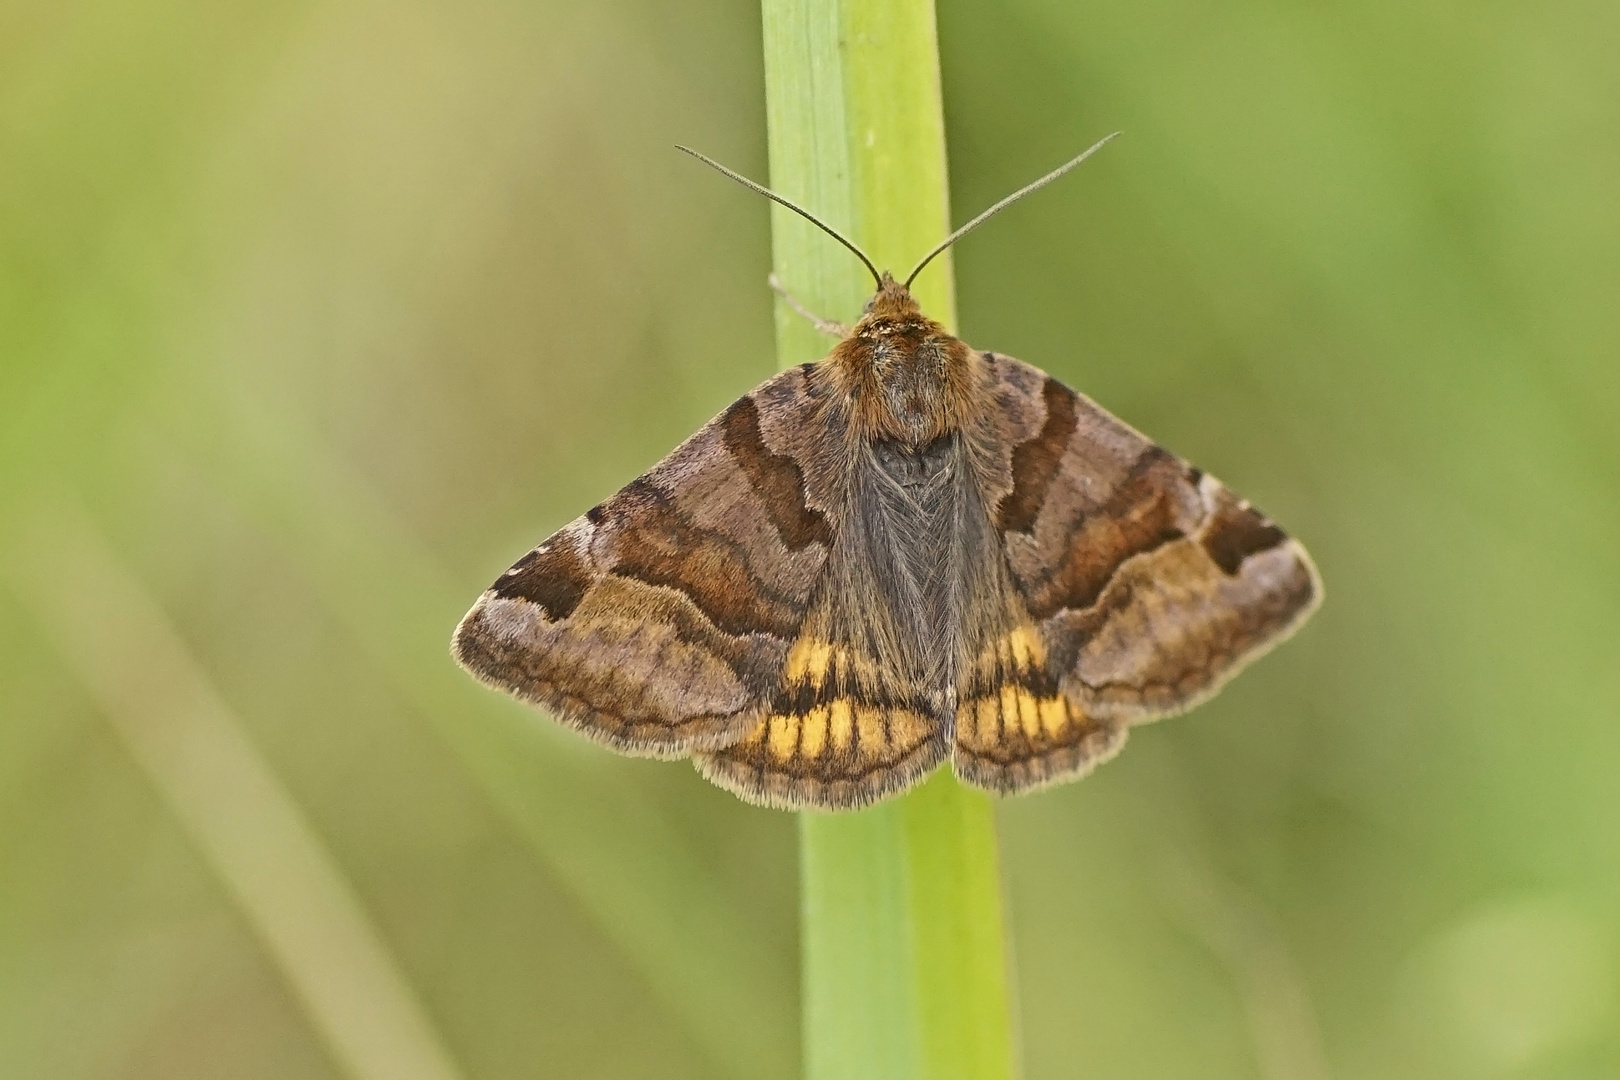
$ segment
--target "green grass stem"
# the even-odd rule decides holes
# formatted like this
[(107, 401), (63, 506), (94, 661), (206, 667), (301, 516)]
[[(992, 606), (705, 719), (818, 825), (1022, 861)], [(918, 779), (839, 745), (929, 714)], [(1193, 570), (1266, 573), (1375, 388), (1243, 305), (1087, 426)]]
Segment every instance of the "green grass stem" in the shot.
[[(1005, 1080), (1016, 1073), (993, 803), (943, 770), (910, 794), (861, 813), (801, 815), (803, 937), (806, 1080)], [(934, 12), (931, 0), (763, 0), (771, 185), (853, 239), (882, 267), (903, 273), (949, 231), (948, 189)], [(853, 256), (788, 210), (773, 206), (774, 266), (787, 288), (822, 317), (851, 322), (872, 290), (871, 278)], [(831, 343), (784, 304), (777, 305), (779, 363), (784, 366), (823, 356)], [(955, 319), (950, 253), (934, 262), (914, 286), (925, 311), (951, 326)]]

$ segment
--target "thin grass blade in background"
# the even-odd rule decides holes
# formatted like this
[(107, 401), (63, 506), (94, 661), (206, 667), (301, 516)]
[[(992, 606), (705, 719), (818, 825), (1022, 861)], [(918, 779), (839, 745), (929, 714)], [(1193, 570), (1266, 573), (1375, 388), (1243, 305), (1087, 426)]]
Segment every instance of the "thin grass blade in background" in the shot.
[(435, 730), (479, 788), (667, 1007), (685, 1025), (723, 1075), (741, 1078), (780, 1058), (785, 1033), (791, 1030), (791, 1005), (773, 987), (755, 917), (706, 877), (691, 838), (670, 824), (648, 797), (611, 768), (612, 759), (524, 707), (498, 697), (468, 677), (448, 657), (448, 628), (471, 595), (461, 592), (374, 495), (290, 416), (268, 425), (253, 410), (241, 409), (232, 460), (210, 464), (230, 473), (217, 484), (222, 496), (259, 524), (347, 632), (358, 654), (375, 667)]
[(356, 1080), (461, 1080), (464, 1076), (336, 862), (157, 605), (117, 561), (79, 511), (61, 510), (41, 519), (6, 561), (10, 586), (33, 612), (51, 642), (79, 677), (215, 872), (343, 1071)]

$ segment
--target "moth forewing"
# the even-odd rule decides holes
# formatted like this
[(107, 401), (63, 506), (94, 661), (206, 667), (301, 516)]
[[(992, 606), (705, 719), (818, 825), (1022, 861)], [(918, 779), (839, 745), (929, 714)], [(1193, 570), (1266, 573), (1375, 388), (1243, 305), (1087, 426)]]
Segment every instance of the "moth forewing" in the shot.
[(832, 544), (832, 493), (823, 489), (825, 468), (806, 471), (801, 462), (834, 455), (838, 432), (815, 399), (809, 366), (779, 374), (734, 404), (648, 472), (526, 554), (488, 589), (456, 630), (454, 655), (480, 679), (549, 711), (570, 726), (623, 752), (671, 758), (734, 742), (749, 731), (774, 691)]
[(1010, 358), (986, 353), (995, 381), (1011, 485), (995, 507), (1002, 554), (1029, 620), (984, 663), (983, 691), (958, 708), (955, 761), (962, 778), (996, 791), (1021, 791), (1083, 774), (1120, 749), (1128, 725), (1179, 712), (1208, 696), (1238, 669), (1294, 631), (1320, 600), (1319, 578), (1303, 548), (1221, 485), (1044, 373)]

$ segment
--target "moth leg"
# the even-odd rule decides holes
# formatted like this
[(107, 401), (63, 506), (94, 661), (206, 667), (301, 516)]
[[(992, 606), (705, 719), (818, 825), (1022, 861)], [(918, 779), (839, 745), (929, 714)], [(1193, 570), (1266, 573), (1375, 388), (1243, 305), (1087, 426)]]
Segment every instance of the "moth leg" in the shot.
[(850, 330), (844, 324), (820, 318), (805, 307), (791, 294), (787, 291), (775, 273), (768, 275), (768, 284), (795, 312), (809, 321), (818, 332), (841, 338), (849, 336)]

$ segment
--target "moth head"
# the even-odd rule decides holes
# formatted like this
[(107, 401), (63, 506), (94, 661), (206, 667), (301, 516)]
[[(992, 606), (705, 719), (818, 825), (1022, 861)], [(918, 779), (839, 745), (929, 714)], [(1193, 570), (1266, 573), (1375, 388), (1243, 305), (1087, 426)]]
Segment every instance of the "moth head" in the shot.
[(861, 318), (850, 333), (850, 342), (859, 344), (868, 362), (880, 373), (897, 366), (912, 368), (921, 362), (926, 366), (937, 353), (936, 343), (951, 337), (945, 328), (924, 314), (911, 292), (887, 271), (880, 276), (878, 289), (866, 304)]
[(923, 320), (920, 307), (907, 286), (897, 281), (890, 272), (884, 271), (878, 279), (878, 289), (864, 306), (861, 324), (889, 324)]

